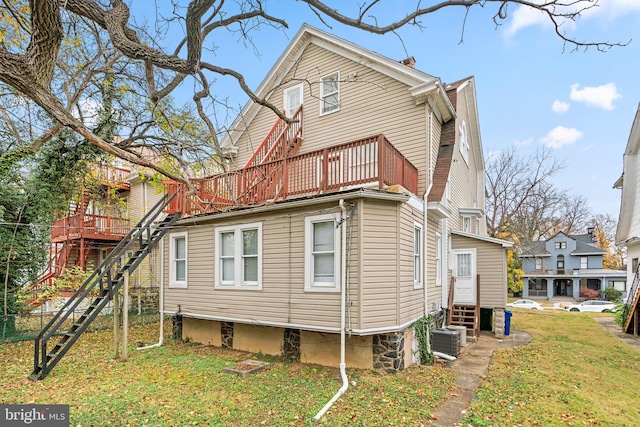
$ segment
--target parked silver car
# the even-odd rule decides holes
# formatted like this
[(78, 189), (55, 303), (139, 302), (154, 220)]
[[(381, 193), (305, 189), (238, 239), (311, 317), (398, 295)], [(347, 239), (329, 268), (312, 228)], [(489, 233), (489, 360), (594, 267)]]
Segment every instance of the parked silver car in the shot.
[(565, 306), (564, 309), (568, 311), (591, 312), (615, 312), (617, 308), (616, 304), (610, 301), (598, 300), (589, 300), (583, 302), (579, 304), (573, 304)]
[(532, 300), (525, 299), (521, 299), (507, 304), (508, 307), (521, 308), (532, 309), (543, 310), (543, 306), (537, 302)]

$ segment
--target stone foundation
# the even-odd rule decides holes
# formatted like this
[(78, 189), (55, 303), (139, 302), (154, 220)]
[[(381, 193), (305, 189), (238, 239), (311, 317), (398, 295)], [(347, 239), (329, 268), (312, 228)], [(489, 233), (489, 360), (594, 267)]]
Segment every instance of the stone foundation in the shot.
[(287, 328), (284, 332), (284, 342), (282, 350), (282, 355), (284, 359), (292, 361), (300, 361), (300, 330)]
[(183, 331), (183, 320), (182, 315), (177, 314), (172, 317), (172, 326), (173, 338), (177, 340), (181, 340), (183, 339), (182, 335)]
[(377, 335), (373, 337), (373, 368), (377, 370), (381, 370), (387, 373), (396, 373), (405, 369), (405, 343), (404, 332), (398, 332), (381, 335)]
[[(336, 333), (322, 333), (290, 328), (271, 327), (257, 325), (190, 318), (177, 315), (173, 317), (173, 335), (178, 339), (250, 352), (280, 356), (288, 360), (317, 364), (336, 368), (340, 362), (340, 335)], [(413, 328), (408, 328), (403, 331), (389, 334), (346, 337), (346, 364), (348, 368), (373, 369), (388, 373), (398, 373), (413, 363)]]
[(233, 348), (234, 328), (234, 322), (221, 322), (220, 328), (221, 336), (221, 347), (226, 348)]
[(496, 308), (493, 310), (494, 316), (493, 327), (493, 331), (496, 337), (500, 339), (504, 338), (505, 330), (505, 314), (503, 308)]

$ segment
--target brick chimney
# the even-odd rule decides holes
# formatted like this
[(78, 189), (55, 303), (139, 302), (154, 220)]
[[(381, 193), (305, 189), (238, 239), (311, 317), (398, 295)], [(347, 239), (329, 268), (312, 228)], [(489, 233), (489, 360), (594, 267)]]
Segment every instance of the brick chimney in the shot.
[(415, 68), (415, 58), (411, 56), (412, 57), (409, 57), (400, 61), (399, 62), (411, 68)]

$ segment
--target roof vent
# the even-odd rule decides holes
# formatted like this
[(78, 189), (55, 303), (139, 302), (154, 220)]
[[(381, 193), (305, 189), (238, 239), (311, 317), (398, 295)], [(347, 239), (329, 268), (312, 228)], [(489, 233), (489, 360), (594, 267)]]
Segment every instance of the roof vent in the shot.
[(400, 61), (399, 62), (411, 68), (415, 68), (415, 62), (416, 64), (415, 58), (411, 56), (412, 57), (409, 57)]

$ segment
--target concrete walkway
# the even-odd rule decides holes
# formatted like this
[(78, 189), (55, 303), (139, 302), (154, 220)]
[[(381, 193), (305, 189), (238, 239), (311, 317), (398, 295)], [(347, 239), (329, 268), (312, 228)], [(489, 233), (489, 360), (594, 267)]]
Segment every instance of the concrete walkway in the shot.
[(623, 341), (639, 349), (640, 349), (640, 337), (635, 337), (631, 334), (624, 333), (621, 326), (615, 322), (612, 317), (597, 317), (593, 319), (602, 326), (606, 330), (619, 338)]
[(448, 399), (442, 406), (432, 413), (431, 426), (458, 426), (463, 415), (470, 403), (475, 397), (475, 393), (482, 381), (483, 376), (489, 365), (493, 353), (496, 348), (511, 348), (526, 344), (531, 341), (531, 335), (525, 332), (511, 330), (511, 334), (503, 339), (496, 339), (492, 332), (482, 331), (479, 339), (475, 342), (467, 342), (460, 355), (456, 361), (450, 363), (450, 368), (458, 373), (455, 384), (455, 388), (450, 394)]
[[(460, 420), (471, 402), (475, 398), (475, 394), (489, 365), (493, 353), (496, 348), (513, 348), (530, 342), (532, 338), (530, 334), (520, 331), (511, 331), (510, 335), (501, 340), (496, 338), (491, 332), (482, 331), (479, 339), (475, 342), (468, 342), (462, 350), (460, 355), (456, 361), (450, 362), (448, 366), (458, 374), (455, 384), (455, 389), (450, 393), (449, 398), (442, 406), (432, 413), (431, 425), (445, 427), (460, 426)], [(593, 319), (608, 332), (640, 350), (640, 338), (623, 332), (620, 326), (610, 317), (597, 317)]]

